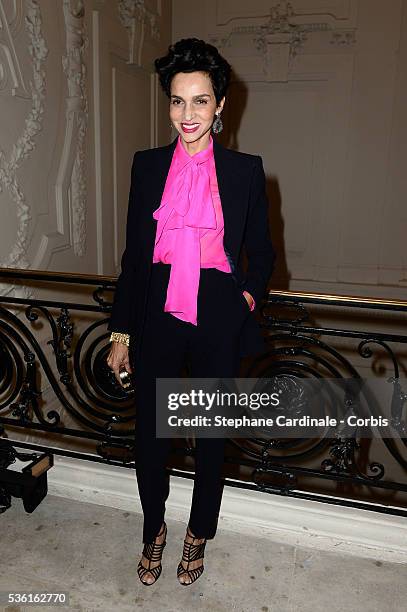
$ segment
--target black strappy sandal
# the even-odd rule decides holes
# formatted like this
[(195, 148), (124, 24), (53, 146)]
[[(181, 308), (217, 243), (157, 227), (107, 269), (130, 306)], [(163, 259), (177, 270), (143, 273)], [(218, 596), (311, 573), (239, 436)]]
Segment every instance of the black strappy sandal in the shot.
[[(203, 563), (199, 567), (189, 570), (188, 568), (190, 562), (204, 558), (204, 552), (206, 544), (206, 540), (199, 544), (194, 544), (191, 542), (186, 542), (184, 539), (184, 546), (182, 560), (187, 562), (187, 570), (183, 566), (181, 561), (179, 564), (177, 570), (177, 574), (178, 580), (181, 575), (187, 573), (190, 579), (190, 582), (184, 582), (178, 581), (183, 585), (189, 585), (196, 581), (201, 575), (203, 573), (204, 567)], [(187, 529), (187, 533), (193, 540), (202, 539), (194, 537), (188, 525)]]
[[(166, 544), (167, 526), (164, 521), (164, 531), (162, 527), (156, 538), (163, 534), (165, 532), (165, 540), (160, 544), (154, 542), (145, 544), (142, 553), (149, 561), (149, 568), (145, 567), (140, 559), (137, 570), (140, 580), (143, 584), (149, 586), (155, 583), (161, 574), (162, 568), (161, 564), (152, 568), (150, 567), (152, 562), (161, 561), (163, 550)], [(154, 576), (154, 582), (146, 582), (142, 579), (148, 571)]]

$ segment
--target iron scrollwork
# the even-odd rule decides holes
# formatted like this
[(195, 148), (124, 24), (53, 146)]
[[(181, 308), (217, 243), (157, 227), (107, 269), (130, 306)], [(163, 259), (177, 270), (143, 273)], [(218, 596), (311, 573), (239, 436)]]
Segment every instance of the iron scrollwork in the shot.
[[(248, 471), (246, 486), (270, 493), (309, 497), (312, 485), (317, 488), (313, 498), (318, 498), (318, 488), (331, 485), (319, 498), (337, 504), (338, 491), (351, 494), (346, 504), (359, 504), (357, 491), (364, 489), (382, 496), (407, 495), (407, 485), (392, 476), (394, 469), (407, 471), (405, 451), (407, 444), (405, 406), (407, 399), (400, 375), (402, 369), (396, 347), (407, 344), (407, 335), (351, 327), (346, 309), (366, 312), (407, 313), (407, 304), (340, 296), (272, 291), (259, 310), (259, 320), (267, 342), (267, 350), (250, 361), (243, 372), (244, 376), (274, 380), (291, 400), (288, 405), (291, 416), (299, 415), (307, 399), (301, 391), (301, 381), (329, 378), (340, 383), (347, 381), (344, 405), (336, 406), (333, 395), (328, 397), (334, 412), (341, 410), (346, 414), (357, 414), (367, 399), (374, 413), (374, 398), (367, 398), (357, 363), (358, 359), (372, 362), (376, 349), (385, 352), (391, 367), (387, 380), (392, 387), (390, 412), (393, 426), (400, 438), (380, 438), (381, 455), (372, 459), (369, 455), (371, 440), (362, 439), (358, 426), (343, 428), (335, 433), (329, 426), (316, 438), (277, 438), (265, 429), (257, 438), (228, 440), (226, 462)], [(80, 284), (89, 288), (90, 303), (0, 296), (0, 424), (7, 434), (16, 428), (33, 436), (38, 432), (48, 432), (54, 439), (68, 437), (84, 444), (94, 444), (98, 460), (133, 466), (136, 409), (134, 396), (124, 391), (107, 365), (106, 359), (110, 346), (106, 326), (112, 302), (107, 297), (115, 287), (115, 280), (108, 277), (2, 270), (1, 276), (46, 282), (70, 284), (71, 289)], [(331, 308), (338, 305), (345, 309), (341, 314), (343, 326), (320, 326), (314, 311), (315, 307)], [(407, 504), (400, 503), (396, 510), (381, 503), (371, 503), (372, 509), (407, 515)], [(338, 346), (337, 339), (346, 339), (349, 347), (346, 355)], [(187, 456), (193, 450), (187, 444), (183, 450)], [(71, 455), (82, 457), (84, 452), (69, 451)], [(7, 506), (7, 499), (0, 500), (0, 505)]]

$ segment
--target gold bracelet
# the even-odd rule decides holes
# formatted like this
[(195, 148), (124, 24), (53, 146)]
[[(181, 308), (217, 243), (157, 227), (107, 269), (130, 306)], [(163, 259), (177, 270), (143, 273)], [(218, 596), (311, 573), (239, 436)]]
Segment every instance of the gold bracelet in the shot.
[(112, 341), (124, 344), (124, 345), (129, 346), (130, 336), (129, 334), (117, 332), (112, 332), (110, 338), (111, 343)]

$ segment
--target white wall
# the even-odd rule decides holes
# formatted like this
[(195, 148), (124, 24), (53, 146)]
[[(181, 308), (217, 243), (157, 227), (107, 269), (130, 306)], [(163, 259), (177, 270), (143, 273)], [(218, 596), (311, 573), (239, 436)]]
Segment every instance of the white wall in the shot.
[(407, 158), (407, 3), (402, 0), (293, 0), (289, 3), (281, 1), (279, 11), (275, 0), (208, 0), (198, 4), (187, 0), (173, 0), (173, 39), (189, 36), (197, 36), (215, 44), (234, 67), (235, 77), (223, 113), (227, 146), (264, 156), (271, 206), (271, 227), (279, 258), (271, 287), (382, 297), (407, 298), (406, 206), (407, 194), (406, 162)]
[[(135, 150), (167, 142), (170, 132), (161, 110), (164, 99), (153, 73), (153, 59), (165, 52), (170, 41), (171, 5), (169, 1), (136, 2), (132, 0), (44, 0), (10, 1), (0, 0), (0, 202), (1, 212), (0, 235), (0, 266), (110, 274), (117, 273), (124, 240), (124, 229), (132, 158)], [(1, 286), (2, 293), (10, 292), (10, 287)]]

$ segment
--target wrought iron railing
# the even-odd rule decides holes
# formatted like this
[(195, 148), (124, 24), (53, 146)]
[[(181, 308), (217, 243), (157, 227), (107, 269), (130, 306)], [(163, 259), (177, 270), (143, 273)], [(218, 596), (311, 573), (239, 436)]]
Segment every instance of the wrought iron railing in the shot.
[[(358, 379), (365, 375), (386, 377), (394, 383), (392, 406), (393, 423), (400, 433), (399, 438), (368, 439), (346, 438), (330, 434), (318, 439), (228, 439), (226, 462), (227, 485), (407, 516), (407, 439), (404, 406), (407, 398), (404, 394), (407, 302), (359, 297), (283, 291), (271, 291), (261, 308), (259, 319), (266, 337), (268, 350), (253, 360), (244, 360), (241, 376), (254, 377), (294, 376), (351, 378)], [(132, 395), (123, 391), (105, 362), (110, 346), (106, 328), (116, 281), (114, 277), (0, 268), (1, 283), (25, 290), (22, 298), (5, 294), (0, 297), (0, 427), (14, 446), (134, 468), (134, 428), (136, 424), (136, 409)], [(194, 453), (193, 441), (187, 439), (178, 447), (174, 446), (174, 456), (181, 461)], [(182, 465), (172, 468), (171, 473), (192, 478), (192, 472)], [(29, 295), (31, 286), (38, 295), (46, 291), (53, 294), (41, 297)], [(337, 319), (335, 324), (320, 324), (331, 318)], [(62, 296), (68, 290), (71, 297)]]

